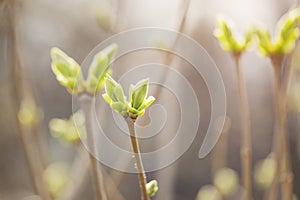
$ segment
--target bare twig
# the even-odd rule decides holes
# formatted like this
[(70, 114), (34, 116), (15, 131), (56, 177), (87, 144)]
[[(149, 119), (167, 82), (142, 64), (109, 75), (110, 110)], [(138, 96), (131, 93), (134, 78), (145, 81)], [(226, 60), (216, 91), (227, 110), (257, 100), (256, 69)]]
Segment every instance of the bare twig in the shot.
[(103, 175), (101, 171), (99, 162), (95, 157), (96, 152), (95, 148), (94, 133), (93, 129), (92, 104), (93, 100), (92, 96), (91, 96), (87, 94), (81, 94), (79, 97), (80, 104), (85, 116), (85, 124), (86, 128), (88, 145), (90, 149), (90, 155), (91, 167), (93, 176), (94, 188), (96, 195), (97, 200), (105, 200), (107, 199), (104, 185), (103, 176)]
[[(156, 198), (159, 199), (171, 200), (174, 199), (173, 195), (173, 191), (175, 181), (177, 165), (175, 162), (174, 164), (170, 166), (165, 170), (161, 170), (157, 172), (155, 176), (159, 179), (160, 186), (161, 190), (157, 194)], [(186, 26), (186, 23), (188, 16), (191, 0), (181, 0), (178, 6), (178, 23), (176, 29), (179, 33), (183, 32)], [(180, 39), (180, 35), (178, 34), (175, 39), (170, 49), (166, 54), (163, 59), (163, 64), (170, 67), (176, 56), (170, 51), (175, 49), (179, 39)], [(161, 75), (160, 82), (162, 84), (164, 84), (167, 78), (170, 71), (168, 68), (165, 68)], [(162, 134), (156, 142), (158, 146), (167, 143), (168, 138), (166, 134)], [(163, 87), (156, 87), (154, 91), (153, 90), (153, 94), (158, 100), (161, 95), (163, 91)], [(178, 116), (174, 116), (175, 118)], [(168, 130), (165, 131), (168, 132)]]
[[(219, 170), (227, 165), (227, 161), (228, 141), (229, 130), (231, 125), (231, 122), (229, 117), (226, 117), (222, 132), (222, 133), (215, 147), (214, 146), (212, 161), (212, 176), (214, 176)], [(219, 124), (216, 124), (216, 127), (219, 127)]]
[(56, 200), (72, 200), (79, 195), (83, 188), (84, 183), (87, 181), (88, 176), (89, 160), (89, 155), (86, 151), (81, 145), (82, 144), (77, 144), (77, 151), (78, 155), (75, 159), (74, 163), (72, 165), (71, 177), (69, 183), (64, 190)]
[(242, 135), (242, 144), (241, 153), (242, 165), (243, 181), (243, 185), (245, 189), (245, 193), (244, 198), (246, 200), (251, 200), (252, 187), (251, 180), (252, 147), (251, 142), (250, 121), (249, 104), (247, 98), (247, 94), (245, 88), (245, 84), (243, 74), (240, 63), (240, 55), (242, 54), (236, 54), (235, 53), (234, 58), (236, 65), (237, 76), (238, 82), (238, 86), (240, 102), (241, 123)]
[[(180, 33), (182, 33), (185, 27), (186, 21), (188, 14), (188, 12), (190, 5), (191, 0), (182, 0), (181, 3), (179, 10), (182, 11), (182, 17), (179, 23), (177, 30)], [(171, 52), (176, 46), (180, 37), (178, 34), (169, 52), (168, 51), (164, 59), (163, 63), (168, 66), (172, 63), (174, 54)], [(169, 72), (169, 69), (165, 69), (161, 79), (160, 83), (164, 83)], [(154, 92), (154, 96), (158, 98), (161, 94), (162, 90), (162, 87), (157, 87), (156, 91)]]
[[(277, 135), (278, 133), (277, 139), (278, 145), (277, 143), (276, 158), (276, 171), (275, 176), (279, 174), (282, 182), (282, 200), (288, 200), (292, 199), (292, 182), (293, 176), (290, 167), (289, 155), (288, 150), (288, 146), (286, 129), (287, 109), (286, 100), (285, 87), (282, 83), (281, 74), (281, 68), (283, 57), (278, 55), (270, 57), (273, 65), (274, 75), (274, 82), (275, 100), (277, 116)], [(274, 179), (273, 188), (274, 188), (278, 180)], [(274, 198), (272, 192), (268, 199)], [(277, 193), (276, 191), (273, 193)]]
[(21, 100), (23, 99), (24, 91), (23, 84), (24, 86), (23, 72), (22, 74), (21, 64), (17, 48), (16, 34), (15, 27), (15, 7), (16, 1), (9, 1), (5, 0), (1, 2), (1, 8), (4, 9), (1, 13), (6, 16), (7, 22), (2, 26), (6, 26), (4, 30), (7, 28), (7, 34), (5, 37), (6, 42), (8, 42), (11, 49), (8, 49), (7, 61), (6, 65), (11, 66), (11, 79), (12, 83), (11, 86), (13, 110), (18, 135), (21, 141), (24, 152), (25, 158), (27, 162), (29, 169), (31, 178), (35, 189), (39, 194), (41, 198), (46, 200), (51, 199), (50, 195), (43, 181), (43, 167), (40, 159), (36, 160), (35, 154), (37, 154), (36, 144), (34, 143), (34, 139), (30, 133), (34, 131), (30, 128), (23, 126), (18, 119), (18, 113), (20, 109)]

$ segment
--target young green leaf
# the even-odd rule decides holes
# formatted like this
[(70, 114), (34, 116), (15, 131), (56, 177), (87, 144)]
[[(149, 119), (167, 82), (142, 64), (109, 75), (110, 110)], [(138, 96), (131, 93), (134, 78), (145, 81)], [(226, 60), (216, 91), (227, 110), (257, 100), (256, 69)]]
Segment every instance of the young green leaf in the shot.
[(145, 108), (149, 106), (154, 102), (155, 98), (151, 96), (146, 99), (146, 98), (148, 91), (148, 86), (149, 82), (148, 79), (142, 80), (138, 82), (135, 86), (131, 85), (129, 93), (130, 93), (130, 102), (127, 102), (122, 88), (121, 85), (116, 82), (111, 76), (107, 75), (105, 79), (105, 87), (106, 93), (102, 95), (104, 99), (110, 106), (113, 109), (117, 112), (124, 116), (129, 116), (134, 119), (138, 117), (138, 116), (142, 116), (145, 112)]
[(87, 81), (87, 89), (89, 93), (92, 93), (97, 92), (102, 89), (104, 81), (105, 76), (108, 71), (109, 68), (112, 61), (112, 59), (117, 49), (117, 45), (116, 44), (112, 44), (94, 56), (94, 58), (90, 66)]
[(259, 49), (262, 55), (266, 56), (279, 55), (284, 55), (289, 53), (294, 49), (296, 40), (298, 39), (300, 35), (300, 31), (298, 25), (299, 25), (300, 15), (300, 8), (297, 8), (290, 11), (283, 16), (281, 18), (277, 24), (276, 33), (274, 39), (271, 38), (269, 31), (263, 28), (256, 28), (255, 33), (259, 45)]
[(102, 95), (105, 101), (109, 104), (112, 109), (124, 116), (127, 114), (128, 110), (127, 101), (126, 103), (126, 98), (124, 95), (123, 89), (122, 89), (121, 85), (116, 82), (111, 76), (107, 75), (106, 74), (105, 81), (105, 89), (106, 93)]
[(135, 86), (131, 85), (130, 88), (130, 92), (129, 90), (130, 95), (129, 110), (130, 111), (129, 114), (132, 118), (137, 118), (138, 116), (142, 116), (145, 112), (145, 108), (146, 108), (152, 104), (154, 102), (155, 98), (151, 96), (146, 99), (146, 98), (148, 91), (149, 80), (147, 79), (146, 79), (139, 81)]
[(155, 100), (156, 99), (152, 96), (149, 96), (138, 109), (141, 110), (145, 109), (145, 108), (150, 106)]
[(218, 39), (223, 50), (234, 53), (239, 53), (247, 49), (252, 40), (252, 34), (246, 33), (245, 38), (241, 38), (240, 36), (235, 36), (232, 32), (233, 27), (228, 24), (222, 16), (218, 16), (216, 28), (214, 32), (214, 36)]
[(72, 94), (77, 94), (81, 92), (82, 90), (82, 85), (81, 87), (80, 82), (82, 79), (82, 74), (81, 69), (78, 63), (61, 50), (57, 48), (52, 48), (51, 51), (52, 64), (51, 65), (52, 70), (56, 76), (57, 79), (59, 83), (65, 87)]
[(122, 102), (120, 103), (125, 103), (125, 99), (123, 90), (120, 84), (119, 84), (114, 88), (113, 92), (113, 96), (116, 100), (117, 101)]
[(136, 109), (138, 109), (143, 103), (148, 91), (148, 79), (146, 79), (139, 81), (135, 86), (131, 86), (130, 93), (130, 102), (132, 107)]

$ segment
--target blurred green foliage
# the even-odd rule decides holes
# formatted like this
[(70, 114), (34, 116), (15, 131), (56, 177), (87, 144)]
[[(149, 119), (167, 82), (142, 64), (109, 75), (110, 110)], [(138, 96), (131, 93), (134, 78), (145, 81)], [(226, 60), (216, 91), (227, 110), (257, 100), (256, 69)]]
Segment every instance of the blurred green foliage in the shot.
[(35, 125), (37, 123), (39, 115), (39, 110), (36, 105), (34, 99), (28, 96), (26, 96), (22, 101), (20, 109), (18, 113), (18, 119), (22, 125), (26, 126), (27, 127), (31, 127)]
[(252, 36), (251, 32), (246, 32), (245, 36), (243, 37), (239, 35), (233, 33), (232, 28), (233, 30), (233, 26), (231, 21), (229, 20), (226, 21), (224, 17), (223, 16), (219, 16), (218, 15), (216, 28), (214, 32), (214, 36), (219, 40), (220, 46), (224, 49), (222, 50), (234, 53), (240, 53), (246, 50), (249, 46), (251, 44)]
[(215, 186), (211, 185), (206, 185), (202, 187), (198, 193), (197, 196), (196, 200), (222, 200), (222, 196), (221, 195)]
[(227, 197), (232, 195), (238, 190), (239, 184), (239, 178), (237, 173), (233, 170), (229, 168), (222, 168), (215, 174), (214, 179), (213, 181), (215, 186), (222, 195), (222, 196)]
[(284, 55), (290, 53), (294, 49), (296, 40), (297, 40), (300, 34), (299, 27), (298, 28), (300, 16), (300, 8), (296, 8), (291, 10), (281, 17), (277, 24), (274, 38), (271, 38), (270, 32), (264, 28), (260, 27), (261, 28), (255, 28), (254, 31), (256, 37), (258, 41), (258, 46), (260, 51), (262, 55), (266, 56), (277, 55)]
[(270, 187), (274, 179), (276, 170), (276, 163), (275, 159), (271, 156), (268, 157), (258, 162), (255, 167), (254, 174), (254, 178), (255, 182), (259, 189), (265, 190), (266, 189)]
[(85, 138), (86, 136), (85, 123), (85, 119), (83, 114), (81, 110), (80, 110), (75, 113), (68, 119), (61, 119), (55, 118), (50, 121), (49, 126), (51, 132), (53, 136), (57, 138), (63, 143), (76, 143), (80, 141), (80, 138)]
[(43, 177), (45, 183), (50, 193), (53, 197), (57, 197), (68, 183), (69, 181), (69, 168), (65, 163), (57, 162), (48, 166), (44, 172)]

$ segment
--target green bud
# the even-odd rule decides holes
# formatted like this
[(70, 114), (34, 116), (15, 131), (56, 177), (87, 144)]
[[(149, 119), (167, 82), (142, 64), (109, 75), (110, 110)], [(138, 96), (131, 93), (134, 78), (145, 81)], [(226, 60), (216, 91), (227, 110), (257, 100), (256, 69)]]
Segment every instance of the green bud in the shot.
[(291, 52), (294, 49), (296, 40), (297, 40), (300, 34), (299, 27), (298, 28), (300, 16), (300, 9), (298, 8), (297, 8), (290, 11), (282, 17), (279, 21), (277, 25), (277, 33), (279, 36), (278, 42), (279, 50), (282, 54), (287, 54)]
[(148, 91), (148, 79), (146, 79), (139, 81), (135, 86), (131, 85), (130, 88), (130, 103), (133, 108), (138, 109), (143, 103)]
[(267, 56), (272, 52), (274, 51), (275, 47), (272, 42), (272, 40), (269, 31), (263, 28), (256, 28), (254, 31), (255, 34), (258, 39), (259, 43), (259, 45), (258, 47), (260, 52), (263, 56)]
[(49, 165), (44, 172), (43, 175), (44, 182), (46, 183), (47, 188), (52, 196), (55, 197), (59, 196), (59, 195), (63, 190), (68, 183), (69, 181), (69, 170), (68, 166), (64, 163), (54, 163), (50, 165)]
[(145, 108), (149, 106), (154, 102), (155, 98), (152, 96), (151, 96), (146, 99), (146, 98), (148, 91), (149, 80), (147, 79), (145, 79), (140, 81), (134, 86), (132, 85), (131, 84), (129, 94), (130, 92), (130, 105), (129, 109), (130, 111), (130, 115), (132, 118), (136, 118), (143, 115), (145, 111)]
[(198, 193), (197, 196), (196, 200), (222, 200), (222, 196), (221, 195), (215, 187), (211, 185), (205, 185), (207, 186), (203, 186)]
[(128, 114), (131, 118), (135, 119), (139, 116), (141, 116), (145, 113), (145, 109), (149, 106), (154, 102), (155, 98), (151, 96), (146, 99), (146, 98), (148, 91), (148, 83), (149, 81), (147, 79), (139, 81), (135, 86), (131, 85), (129, 93), (130, 93), (130, 102), (127, 102), (122, 88), (121, 85), (116, 82), (111, 76), (107, 75), (105, 79), (105, 87), (106, 93), (102, 95), (104, 99), (110, 106), (110, 107), (123, 116), (127, 116)]
[(271, 38), (269, 31), (263, 28), (256, 28), (255, 33), (259, 45), (259, 49), (262, 55), (266, 56), (277, 55), (284, 55), (289, 53), (294, 49), (296, 40), (297, 40), (300, 35), (300, 31), (298, 27), (299, 22), (300, 18), (300, 9), (298, 8), (297, 8), (290, 11), (280, 18), (279, 23), (278, 21), (274, 39)]
[(128, 110), (127, 101), (126, 103), (126, 98), (124, 95), (123, 89), (122, 89), (121, 85), (116, 82), (111, 76), (107, 75), (106, 74), (105, 81), (105, 89), (106, 93), (102, 95), (105, 101), (109, 104), (112, 109), (124, 116), (127, 114)]
[(53, 136), (57, 138), (63, 143), (76, 143), (80, 141), (80, 138), (84, 138), (86, 135), (85, 125), (85, 121), (83, 113), (80, 111), (78, 111), (72, 115), (69, 119), (60, 119), (56, 118), (52, 119), (49, 123), (49, 128)]
[(111, 64), (112, 60), (117, 48), (117, 44), (112, 44), (94, 56), (93, 60), (90, 66), (87, 81), (87, 88), (88, 92), (92, 94), (101, 90), (103, 86), (105, 77)]
[(276, 162), (270, 155), (269, 157), (265, 159), (260, 161), (256, 164), (254, 174), (254, 178), (255, 182), (260, 189), (264, 190), (270, 187), (272, 183), (275, 176), (276, 168)]
[(158, 182), (155, 180), (154, 180), (150, 181), (150, 182), (146, 184), (147, 194), (151, 197), (152, 197), (157, 193), (158, 189)]
[(125, 99), (123, 90), (120, 84), (118, 84), (113, 90), (113, 98), (117, 101), (123, 103), (125, 103)]
[(219, 40), (220, 44), (220, 45), (223, 49), (223, 50), (234, 53), (239, 53), (247, 49), (249, 46), (252, 40), (252, 34), (247, 33), (243, 39), (242, 38), (238, 36), (234, 36), (232, 32), (232, 26), (230, 26), (228, 22), (226, 22), (224, 18), (221, 16), (219, 16), (217, 20), (217, 23), (216, 28), (214, 32), (214, 36)]
[(29, 97), (27, 97), (22, 101), (21, 106), (21, 107), (18, 113), (18, 118), (21, 124), (25, 126), (30, 127), (37, 123), (39, 111), (35, 104), (35, 103), (33, 99)]
[(65, 87), (72, 94), (77, 94), (83, 91), (81, 83), (83, 77), (82, 76), (81, 68), (77, 62), (62, 51), (60, 49), (56, 48), (52, 48), (51, 51), (52, 64), (51, 65), (52, 70), (55, 75), (59, 83)]
[(102, 7), (97, 8), (97, 10), (95, 14), (95, 18), (101, 28), (102, 28), (106, 31), (111, 31), (112, 25), (113, 25), (112, 22), (113, 24), (112, 14), (110, 10), (109, 9), (102, 6)]
[(218, 171), (214, 177), (214, 184), (218, 190), (222, 195), (223, 196), (227, 197), (232, 195), (237, 191), (239, 184), (239, 179), (237, 173), (233, 170), (229, 168), (223, 168)]

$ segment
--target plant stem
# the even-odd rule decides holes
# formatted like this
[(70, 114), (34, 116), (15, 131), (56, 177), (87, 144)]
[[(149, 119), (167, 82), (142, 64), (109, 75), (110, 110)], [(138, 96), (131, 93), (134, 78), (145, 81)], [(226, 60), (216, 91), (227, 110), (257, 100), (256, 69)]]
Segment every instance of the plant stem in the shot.
[[(222, 132), (220, 137), (215, 147), (214, 146), (212, 161), (212, 177), (221, 169), (227, 166), (228, 141), (229, 131), (231, 125), (231, 121), (229, 117), (226, 117)], [(218, 126), (220, 125), (216, 124), (217, 127), (220, 127)], [(215, 123), (219, 123), (218, 121)]]
[[(179, 8), (182, 13), (182, 17), (179, 22), (178, 26), (176, 30), (177, 32), (182, 33), (184, 30), (186, 24), (186, 20), (187, 18), (191, 0), (182, 0), (180, 5)], [(169, 66), (173, 63), (174, 54), (171, 52), (175, 49), (178, 42), (180, 38), (180, 36), (178, 33), (174, 41), (171, 48), (170, 49), (171, 51), (166, 52), (166, 55), (163, 60), (163, 64), (167, 66)], [(165, 69), (162, 74), (160, 83), (164, 83), (166, 81), (168, 74), (170, 70), (169, 69)], [(154, 92), (154, 96), (157, 97), (158, 97), (161, 95), (163, 87), (157, 87), (157, 88)]]
[[(161, 181), (159, 181), (160, 187), (160, 192), (156, 194), (156, 199), (162, 199), (169, 200), (174, 199), (175, 194), (174, 194), (173, 190), (175, 186), (175, 181), (178, 165), (177, 163), (174, 163), (165, 170), (160, 170), (155, 173), (155, 177)], [(177, 15), (178, 17), (178, 21), (176, 25), (175, 30), (179, 33), (183, 33), (187, 23), (190, 10), (191, 0), (180, 0), (178, 7)], [(175, 60), (175, 56), (171, 52), (176, 49), (179, 39), (180, 41), (180, 36), (178, 33), (177, 35), (174, 41), (171, 45), (170, 51), (166, 52), (164, 57), (162, 63), (172, 69), (172, 64)], [(157, 146), (162, 146), (169, 142), (169, 139), (166, 134), (162, 134), (155, 141)], [(171, 70), (167, 68), (163, 70), (161, 75), (160, 80), (161, 85), (164, 85)], [(153, 92), (154, 96), (158, 98), (162, 95), (163, 91), (163, 87), (156, 87)], [(174, 116), (174, 121), (178, 120), (179, 116)], [(168, 128), (164, 131), (166, 132), (170, 131), (170, 128)], [(163, 159), (162, 157), (158, 159)], [(176, 151), (176, 149), (173, 150)]]
[(127, 123), (130, 134), (130, 137), (133, 151), (136, 162), (137, 170), (138, 170), (139, 184), (141, 192), (141, 199), (144, 200), (150, 200), (148, 193), (147, 195), (146, 184), (146, 175), (144, 171), (139, 147), (138, 140), (135, 133), (135, 119), (133, 119), (129, 117), (125, 117), (125, 120)]
[[(88, 176), (87, 177), (88, 171), (88, 169), (90, 165), (90, 159), (89, 154), (84, 147), (81, 142), (80, 142), (76, 144), (77, 154), (75, 160), (72, 165), (71, 180), (59, 197), (54, 200), (72, 200), (79, 196), (83, 189), (86, 184)], [(109, 199), (120, 200), (124, 200), (124, 198), (118, 190), (116, 185), (109, 175), (104, 172), (103, 171), (103, 176), (106, 184), (107, 186), (107, 195)]]
[(251, 200), (252, 187), (251, 182), (251, 172), (252, 154), (251, 141), (250, 126), (250, 122), (249, 105), (248, 103), (243, 74), (240, 63), (240, 58), (241, 54), (239, 53), (234, 55), (234, 59), (236, 64), (237, 77), (238, 81), (238, 86), (240, 102), (241, 123), (242, 135), (242, 146), (241, 151), (242, 167), (243, 179), (243, 183), (245, 190), (244, 200)]
[(56, 200), (70, 200), (74, 199), (79, 196), (79, 195), (82, 191), (84, 187), (82, 187), (86, 184), (88, 176), (89, 160), (90, 160), (89, 155), (86, 151), (86, 149), (80, 144), (82, 143), (78, 143), (77, 145), (76, 143), (77, 154), (78, 154), (75, 159), (75, 160), (72, 165), (71, 175), (70, 180), (68, 184)]
[(79, 98), (80, 104), (85, 116), (85, 123), (87, 135), (87, 139), (88, 145), (90, 149), (90, 157), (92, 174), (93, 176), (94, 188), (96, 195), (96, 199), (99, 200), (107, 200), (107, 199), (104, 186), (103, 176), (101, 172), (99, 161), (95, 158), (96, 151), (95, 150), (94, 134), (93, 127), (92, 107), (93, 97), (89, 95), (84, 93), (79, 96)]
[(11, 0), (5, 0), (0, 2), (0, 14), (1, 12), (0, 21), (0, 29), (3, 30), (1, 34), (4, 41), (3, 44), (7, 44), (6, 49), (3, 50), (6, 52), (4, 59), (0, 59), (1, 64), (4, 66), (10, 67), (11, 73), (11, 99), (12, 103), (13, 115), (15, 119), (16, 131), (18, 135), (22, 145), (24, 153), (25, 158), (29, 169), (30, 177), (33, 183), (34, 190), (39, 194), (41, 199), (46, 200), (50, 200), (51, 197), (44, 183), (43, 178), (43, 168), (41, 160), (37, 159), (37, 150), (34, 148), (36, 147), (35, 140), (32, 136), (32, 127), (23, 126), (20, 122), (18, 118), (18, 113), (20, 109), (21, 100), (27, 92), (24, 88), (25, 83), (23, 75), (22, 67), (18, 51), (17, 38), (15, 25), (16, 3), (18, 2)]
[(290, 163), (289, 161), (288, 146), (286, 128), (287, 111), (286, 102), (286, 96), (284, 90), (284, 86), (281, 80), (281, 72), (282, 56), (274, 55), (271, 59), (273, 65), (274, 73), (274, 86), (275, 98), (277, 117), (277, 147), (278, 149), (276, 153), (276, 159), (277, 163), (275, 176), (277, 175), (281, 175), (282, 181), (281, 189), (282, 191), (282, 200), (292, 200), (292, 181), (293, 177), (292, 173), (290, 169)]

